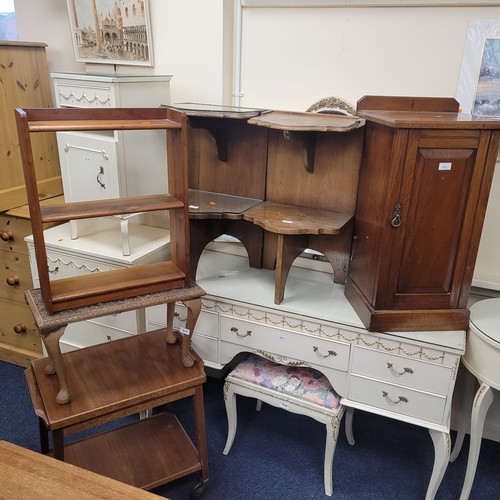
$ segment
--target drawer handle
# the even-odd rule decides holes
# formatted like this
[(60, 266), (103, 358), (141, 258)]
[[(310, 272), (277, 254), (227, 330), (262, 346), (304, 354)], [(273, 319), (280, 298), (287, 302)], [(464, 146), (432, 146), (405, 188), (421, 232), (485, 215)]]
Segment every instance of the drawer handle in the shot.
[(320, 349), (316, 346), (313, 346), (313, 351), (323, 358), (327, 358), (331, 356), (337, 356), (337, 354), (336, 352), (332, 350), (328, 350), (328, 352), (326, 355), (321, 353), (319, 350)]
[(183, 318), (181, 317), (179, 312), (174, 312), (174, 318), (176, 318), (181, 322), (186, 322), (187, 318)]
[(14, 240), (14, 235), (11, 231), (7, 230), (8, 231), (2, 231), (0, 234), (0, 238), (4, 241)]
[(413, 374), (414, 372), (414, 370), (408, 367), (404, 367), (402, 372), (398, 372), (394, 367), (392, 363), (387, 363), (387, 367), (391, 372), (392, 374), (396, 375), (401, 376), (407, 373), (409, 374)]
[(27, 328), (25, 324), (23, 323), (19, 323), (13, 327), (13, 329), (16, 334), (21, 334), (26, 333)]
[(6, 281), (9, 286), (14, 286), (19, 284), (20, 282), (19, 277), (15, 275), (13, 275), (6, 278)]
[(244, 334), (240, 334), (238, 328), (234, 327), (232, 327), (231, 326), (230, 331), (236, 333), (237, 336), (242, 338), (246, 337), (251, 336), (252, 332), (251, 330), (246, 330), (248, 331)]
[(392, 399), (388, 394), (386, 391), (382, 391), (382, 394), (384, 398), (387, 401), (392, 404), (395, 405), (402, 403), (408, 403), (409, 401), (406, 397), (402, 396), (399, 396), (397, 400)]
[(49, 267), (48, 272), (51, 274), (57, 274), (59, 271), (59, 267), (55, 267), (54, 269), (50, 269)]
[(106, 189), (105, 183), (102, 182), (101, 179), (104, 175), (104, 167), (100, 166), (98, 176), (97, 174), (96, 180), (102, 189)]

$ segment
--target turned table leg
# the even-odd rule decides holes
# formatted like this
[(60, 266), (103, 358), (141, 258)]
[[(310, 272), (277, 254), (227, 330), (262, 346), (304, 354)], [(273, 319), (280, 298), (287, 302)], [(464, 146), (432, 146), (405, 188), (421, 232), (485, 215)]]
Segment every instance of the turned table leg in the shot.
[[(208, 450), (206, 436), (206, 428), (203, 398), (203, 389), (201, 385), (195, 387), (195, 394), (193, 399), (194, 405), (194, 418), (196, 437), (196, 441), (201, 467), (201, 481), (197, 486), (195, 491), (199, 493), (203, 494), (207, 487), (209, 478), (208, 465)], [(201, 496), (197, 496), (194, 498), (201, 498)]]
[(167, 330), (166, 339), (168, 344), (174, 344), (177, 342), (177, 338), (173, 332), (173, 323), (175, 311), (175, 302), (168, 302), (167, 305), (166, 332)]
[(56, 374), (58, 379), (60, 388), (55, 401), (60, 404), (65, 404), (69, 402), (71, 398), (68, 383), (67, 376), (62, 355), (60, 348), (59, 341), (61, 337), (64, 333), (67, 325), (64, 325), (49, 333), (42, 335), (42, 340), (47, 351), (49, 360), (45, 370), (46, 375)]

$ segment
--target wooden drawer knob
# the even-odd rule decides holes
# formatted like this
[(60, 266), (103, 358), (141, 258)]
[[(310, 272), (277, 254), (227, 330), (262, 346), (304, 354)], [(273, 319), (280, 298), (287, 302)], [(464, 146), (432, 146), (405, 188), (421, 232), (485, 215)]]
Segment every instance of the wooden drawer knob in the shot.
[(6, 281), (9, 286), (13, 286), (18, 285), (20, 281), (18, 276), (14, 275), (13, 275), (6, 278)]
[(10, 231), (6, 230), (8, 231), (3, 231), (0, 233), (0, 237), (3, 241), (7, 241), (15, 239), (14, 238), (14, 234)]
[(20, 323), (16, 325), (15, 324), (14, 329), (15, 333), (20, 334), (25, 333), (27, 329), (26, 325), (24, 323)]

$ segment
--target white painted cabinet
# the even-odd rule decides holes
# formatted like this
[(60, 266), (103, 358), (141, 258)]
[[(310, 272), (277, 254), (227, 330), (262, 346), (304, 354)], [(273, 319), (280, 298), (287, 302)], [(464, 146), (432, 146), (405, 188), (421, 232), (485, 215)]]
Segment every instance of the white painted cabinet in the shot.
[[(103, 132), (58, 132), (57, 138), (65, 200), (70, 201), (90, 200), (163, 193), (167, 191), (165, 134), (160, 131), (114, 131), (109, 133)], [(99, 75), (72, 73), (52, 73), (56, 103), (57, 107), (126, 108), (158, 107), (170, 103), (170, 75)], [(148, 175), (144, 175), (144, 165), (148, 165)]]

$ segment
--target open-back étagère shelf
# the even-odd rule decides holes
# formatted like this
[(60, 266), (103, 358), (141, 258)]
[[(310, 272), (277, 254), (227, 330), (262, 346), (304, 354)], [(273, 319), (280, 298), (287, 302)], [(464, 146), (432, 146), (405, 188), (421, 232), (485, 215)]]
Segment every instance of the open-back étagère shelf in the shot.
[(191, 278), (195, 278), (198, 261), (203, 250), (209, 242), (224, 234), (237, 238), (246, 248), (250, 267), (263, 267), (276, 270), (275, 302), (279, 304), (283, 300), (287, 275), (294, 260), (308, 248), (318, 250), (332, 264), (334, 282), (344, 283), (346, 279), (350, 250), (365, 119), (357, 116), (344, 116), (306, 112), (297, 112), (184, 103), (167, 107), (171, 109), (182, 109), (186, 114), (188, 126), (189, 196)]
[[(185, 153), (185, 115), (180, 111), (161, 108), (117, 108), (111, 109), (59, 108), (55, 109), (16, 109), (16, 118), (35, 248), (37, 266), (44, 303), (50, 314), (63, 310), (160, 291), (189, 286), (189, 242), (187, 176), (187, 159)], [(75, 202), (40, 206), (40, 196), (37, 186), (37, 159), (32, 155), (31, 136), (35, 133), (49, 133), (67, 131), (112, 131), (117, 130), (164, 130), (166, 134), (167, 152), (168, 186), (163, 194)], [(43, 230), (45, 223), (121, 215), (153, 211), (168, 211), (171, 231), (171, 259), (163, 262), (101, 273), (98, 279), (92, 276), (80, 276), (50, 281)], [(144, 165), (143, 175), (147, 175), (148, 166)], [(147, 148), (147, 142), (137, 146)]]

